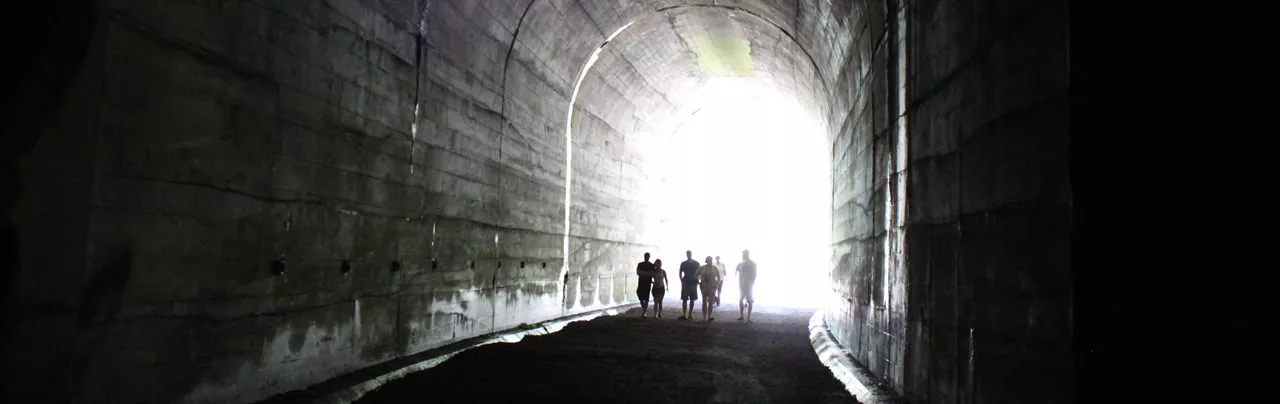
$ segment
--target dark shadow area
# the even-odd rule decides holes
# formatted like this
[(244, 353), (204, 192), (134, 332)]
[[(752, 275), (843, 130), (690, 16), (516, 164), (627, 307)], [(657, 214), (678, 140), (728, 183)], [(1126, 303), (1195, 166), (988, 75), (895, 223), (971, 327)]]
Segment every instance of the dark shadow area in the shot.
[(1072, 92), (1071, 165), (1073, 200), (1074, 349), (1079, 402), (1222, 402), (1263, 400), (1272, 394), (1261, 392), (1272, 364), (1262, 325), (1276, 313), (1274, 269), (1265, 235), (1275, 231), (1270, 173), (1275, 170), (1264, 144), (1275, 130), (1264, 120), (1270, 115), (1276, 83), (1269, 26), (1254, 7), (1176, 7), (1150, 2), (1099, 5), (1075, 2), (1071, 24)]
[[(25, 3), (20, 15), (15, 13), (5, 27), (4, 43), (9, 62), (5, 63), (7, 72), (0, 80), (4, 97), (3, 118), (0, 122), (0, 354), (7, 354), (18, 327), (22, 324), (24, 314), (17, 299), (15, 281), (23, 266), (20, 257), (20, 243), (12, 216), (13, 208), (23, 193), (24, 188), (19, 176), (18, 162), (37, 142), (41, 131), (58, 112), (72, 83), (72, 79), (86, 57), (96, 23), (95, 16), (96, 2), (91, 0), (53, 0)], [(13, 366), (5, 366), (5, 382), (0, 382), (0, 397), (5, 397), (16, 380), (27, 380), (18, 376), (27, 372)], [(64, 383), (60, 380), (44, 380), (53, 392)]]
[(676, 320), (679, 309), (667, 305), (663, 319), (639, 318), (639, 309), (618, 316), (571, 324), (558, 333), (530, 338), (516, 344), (495, 344), (464, 352), (436, 367), (391, 382), (363, 397), (362, 403), (421, 402), (428, 396), (432, 402), (635, 402), (655, 403), (676, 402), (856, 402), (816, 357), (809, 342), (807, 323), (813, 311), (758, 308), (751, 325), (734, 321), (738, 307), (725, 303), (716, 312), (716, 320), (709, 324)]
[[(77, 322), (78, 335), (74, 361), (71, 370), (72, 386), (80, 386), (87, 371), (96, 354), (101, 348), (106, 333), (112, 322), (116, 320), (133, 266), (133, 251), (128, 247), (120, 247), (114, 251), (110, 251), (104, 267), (97, 271), (87, 283), (81, 293)], [(76, 397), (76, 402), (81, 402), (90, 397)]]

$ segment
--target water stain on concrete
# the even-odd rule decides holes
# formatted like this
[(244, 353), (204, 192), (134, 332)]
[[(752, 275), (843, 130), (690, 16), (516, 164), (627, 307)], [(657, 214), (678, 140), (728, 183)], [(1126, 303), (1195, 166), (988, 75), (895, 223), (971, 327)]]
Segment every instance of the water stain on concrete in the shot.
[(751, 45), (749, 41), (735, 36), (712, 34), (703, 34), (694, 38), (694, 42), (698, 66), (711, 76), (750, 76), (755, 70), (754, 62), (751, 55)]

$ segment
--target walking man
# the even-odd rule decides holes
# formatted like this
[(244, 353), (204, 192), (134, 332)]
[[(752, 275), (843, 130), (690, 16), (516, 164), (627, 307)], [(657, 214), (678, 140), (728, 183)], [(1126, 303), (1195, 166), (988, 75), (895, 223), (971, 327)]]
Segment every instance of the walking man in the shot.
[(679, 270), (679, 278), (681, 281), (682, 314), (679, 320), (689, 320), (693, 318), (692, 313), (695, 303), (698, 298), (697, 274), (699, 266), (698, 262), (692, 259), (692, 251), (686, 251), (686, 255), (687, 259), (681, 263)]
[(717, 290), (720, 286), (722, 278), (718, 269), (714, 264), (711, 256), (707, 256), (705, 260), (705, 265), (701, 266), (697, 271), (698, 280), (704, 297), (702, 306), (703, 322), (709, 322), (714, 320), (712, 313), (714, 307), (713, 300), (716, 296)]
[(653, 281), (653, 277), (656, 271), (654, 264), (650, 262), (650, 253), (646, 252), (644, 255), (644, 260), (637, 265), (636, 273), (639, 277), (638, 286), (636, 293), (642, 306), (642, 318), (647, 317), (647, 313), (650, 293)]
[(739, 299), (740, 314), (739, 321), (744, 320), (743, 315), (745, 309), (745, 319), (749, 324), (754, 301), (753, 293), (753, 288), (757, 272), (756, 263), (749, 258), (749, 251), (744, 250), (742, 256), (742, 261), (736, 268), (736, 275), (738, 276), (740, 288), (740, 301)]

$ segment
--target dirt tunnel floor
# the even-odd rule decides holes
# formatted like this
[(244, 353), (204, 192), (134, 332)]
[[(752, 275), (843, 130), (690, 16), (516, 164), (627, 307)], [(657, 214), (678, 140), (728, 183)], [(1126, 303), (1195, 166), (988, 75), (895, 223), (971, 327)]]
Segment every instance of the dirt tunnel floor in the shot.
[(807, 324), (813, 310), (759, 308), (753, 316), (754, 324), (739, 323), (737, 305), (723, 304), (710, 325), (694, 321), (677, 321), (680, 307), (669, 300), (663, 318), (639, 318), (639, 308), (616, 316), (571, 324), (556, 334), (527, 337), (517, 344), (493, 344), (466, 351), (438, 366), (391, 382), (363, 397), (362, 403), (518, 402), (529, 403), (601, 402), (686, 403), (856, 403), (844, 388), (820, 362), (810, 346)]

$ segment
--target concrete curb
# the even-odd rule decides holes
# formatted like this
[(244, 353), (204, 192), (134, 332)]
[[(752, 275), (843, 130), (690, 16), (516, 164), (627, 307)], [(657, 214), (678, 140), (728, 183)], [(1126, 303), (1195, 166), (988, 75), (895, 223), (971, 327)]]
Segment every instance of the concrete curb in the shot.
[(400, 368), (333, 391), (329, 394), (307, 401), (317, 403), (346, 404), (354, 402), (366, 394), (389, 382), (399, 379), (407, 375), (437, 366), (455, 355), (473, 348), (496, 343), (517, 343), (527, 336), (547, 335), (561, 330), (570, 323), (590, 320), (603, 316), (612, 316), (623, 312), (639, 304), (629, 304), (546, 321), (538, 324), (533, 328), (524, 329), (514, 328), (482, 337), (475, 342), (458, 348), (414, 363)]
[(825, 321), (825, 310), (819, 308), (811, 318), (809, 323), (810, 339), (812, 345), (821, 362), (832, 371), (833, 375), (845, 385), (848, 392), (856, 398), (859, 403), (870, 404), (900, 404), (905, 402), (882, 381), (867, 369), (856, 362), (849, 351), (836, 341)]

